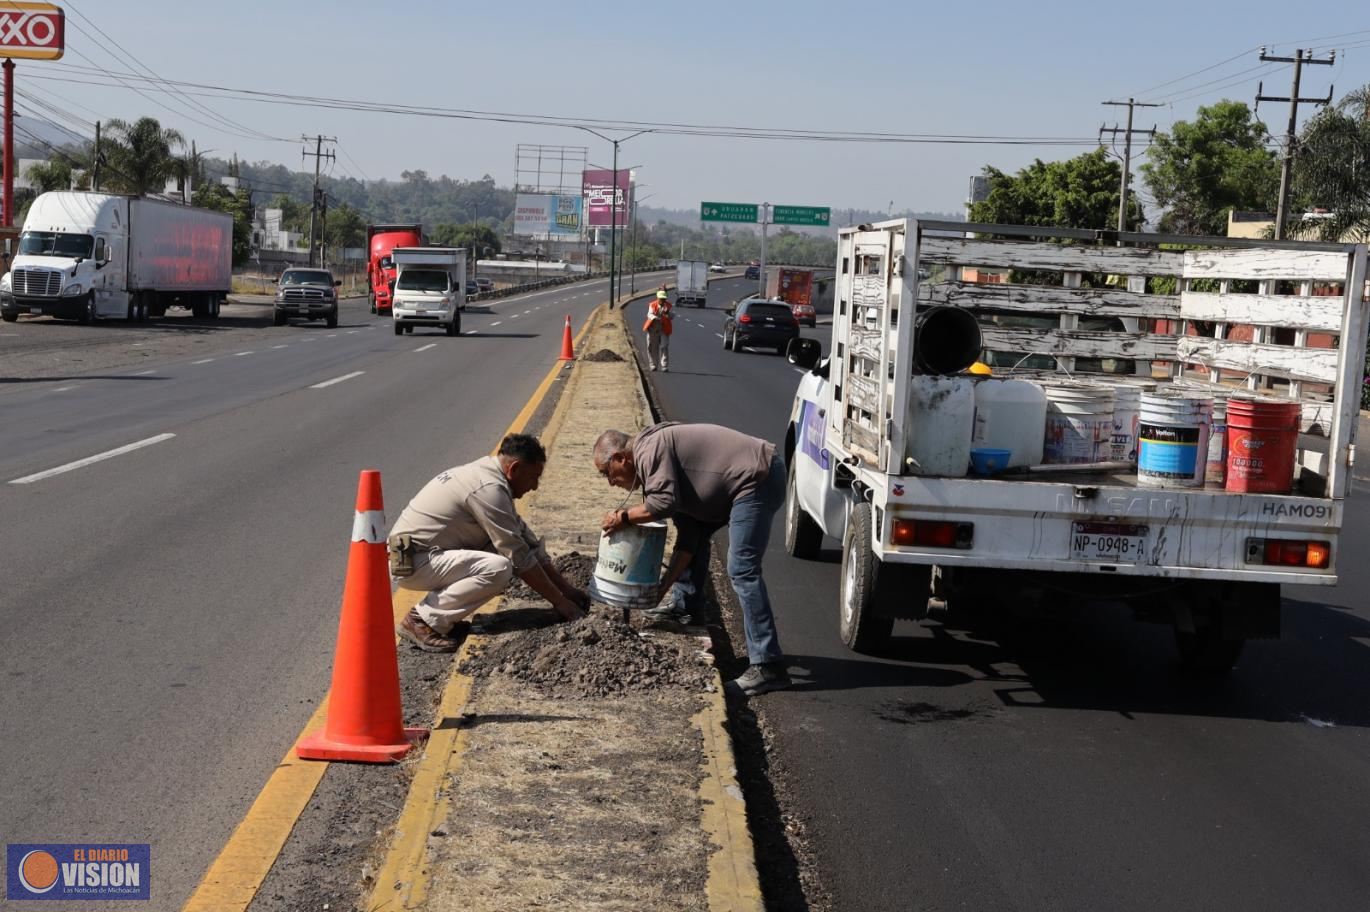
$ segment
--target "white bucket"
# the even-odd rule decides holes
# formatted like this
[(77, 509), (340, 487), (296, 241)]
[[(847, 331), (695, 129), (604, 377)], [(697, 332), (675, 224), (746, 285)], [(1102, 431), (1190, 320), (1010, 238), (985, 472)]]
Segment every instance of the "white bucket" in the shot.
[(1140, 402), (1143, 391), (1143, 387), (1128, 385), (1115, 386), (1115, 400), (1111, 440), (1111, 453), (1110, 458), (1114, 461), (1137, 461), (1137, 433), (1140, 411)]
[(1046, 418), (1044, 463), (1049, 464), (1084, 464), (1110, 461), (1115, 396), (1112, 388), (1098, 384), (1077, 383), (1044, 386), (1048, 405)]
[(1213, 398), (1206, 396), (1156, 392), (1142, 395), (1139, 425), (1138, 484), (1146, 486), (1192, 488), (1204, 485), (1213, 407)]
[(921, 476), (964, 477), (968, 472), (975, 411), (975, 384), (970, 378), (916, 375), (910, 379), (906, 424), (907, 454), (910, 459), (909, 473)]
[(1043, 456), (1047, 401), (1042, 388), (1025, 380), (1000, 380), (990, 379), (978, 382), (975, 389), (975, 411), (973, 447), (1009, 450), (1010, 455), (1007, 463), (1009, 467), (1032, 466), (1041, 464)]
[(1214, 393), (1210, 433), (1207, 448), (1207, 457), (1205, 477), (1205, 484), (1211, 487), (1224, 488), (1226, 479), (1226, 466), (1228, 455), (1227, 420), (1227, 409), (1228, 395), (1221, 393)]
[(592, 596), (618, 607), (641, 608), (654, 607), (654, 599), (659, 585), (666, 540), (666, 525), (661, 521), (629, 526), (601, 536), (595, 573), (590, 587)]

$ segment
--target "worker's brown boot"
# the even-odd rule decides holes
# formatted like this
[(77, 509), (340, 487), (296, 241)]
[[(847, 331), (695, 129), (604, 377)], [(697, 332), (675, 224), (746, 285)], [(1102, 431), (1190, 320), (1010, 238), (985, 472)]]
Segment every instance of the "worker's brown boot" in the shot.
[(411, 609), (396, 628), (398, 634), (422, 650), (430, 652), (441, 653), (455, 652), (459, 646), (459, 640), (438, 633), (421, 618), (416, 609)]

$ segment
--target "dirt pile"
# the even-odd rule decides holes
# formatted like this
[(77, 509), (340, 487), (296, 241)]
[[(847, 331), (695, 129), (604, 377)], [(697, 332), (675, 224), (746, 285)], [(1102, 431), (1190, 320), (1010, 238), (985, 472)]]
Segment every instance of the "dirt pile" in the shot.
[(630, 694), (682, 690), (695, 693), (704, 692), (717, 676), (693, 639), (661, 638), (642, 635), (618, 619), (618, 609), (597, 608), (584, 618), (572, 623), (513, 632), (496, 638), (490, 645), (465, 661), (460, 670), (478, 679), (500, 674), (534, 685), (542, 693), (551, 697), (619, 697)]
[(583, 356), (581, 360), (592, 362), (623, 362), (625, 359), (615, 351), (606, 348), (588, 355)]
[[(585, 555), (573, 551), (553, 558), (552, 564), (561, 575), (572, 585), (583, 591), (587, 590), (593, 577), (597, 558), (591, 555)], [(513, 584), (505, 591), (505, 602), (532, 602), (546, 604), (534, 590), (521, 580), (516, 578)]]

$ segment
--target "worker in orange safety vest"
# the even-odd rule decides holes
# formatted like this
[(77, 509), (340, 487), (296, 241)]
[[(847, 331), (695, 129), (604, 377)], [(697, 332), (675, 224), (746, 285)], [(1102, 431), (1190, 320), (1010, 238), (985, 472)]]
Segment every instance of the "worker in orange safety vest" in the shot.
[(651, 372), (659, 368), (664, 372), (668, 372), (669, 348), (669, 338), (672, 332), (672, 304), (665, 290), (658, 290), (655, 298), (649, 302), (647, 317), (642, 329), (647, 335), (648, 360)]

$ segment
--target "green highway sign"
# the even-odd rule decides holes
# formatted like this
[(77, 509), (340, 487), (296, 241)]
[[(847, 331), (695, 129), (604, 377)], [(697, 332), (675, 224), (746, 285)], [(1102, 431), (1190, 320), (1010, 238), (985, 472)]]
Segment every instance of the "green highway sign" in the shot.
[(704, 221), (750, 223), (756, 223), (758, 219), (758, 205), (752, 204), (717, 202), (702, 202), (700, 220)]
[(796, 225), (826, 227), (830, 224), (831, 209), (826, 207), (792, 206), (776, 205), (772, 207), (772, 216), (771, 223), (779, 225)]

